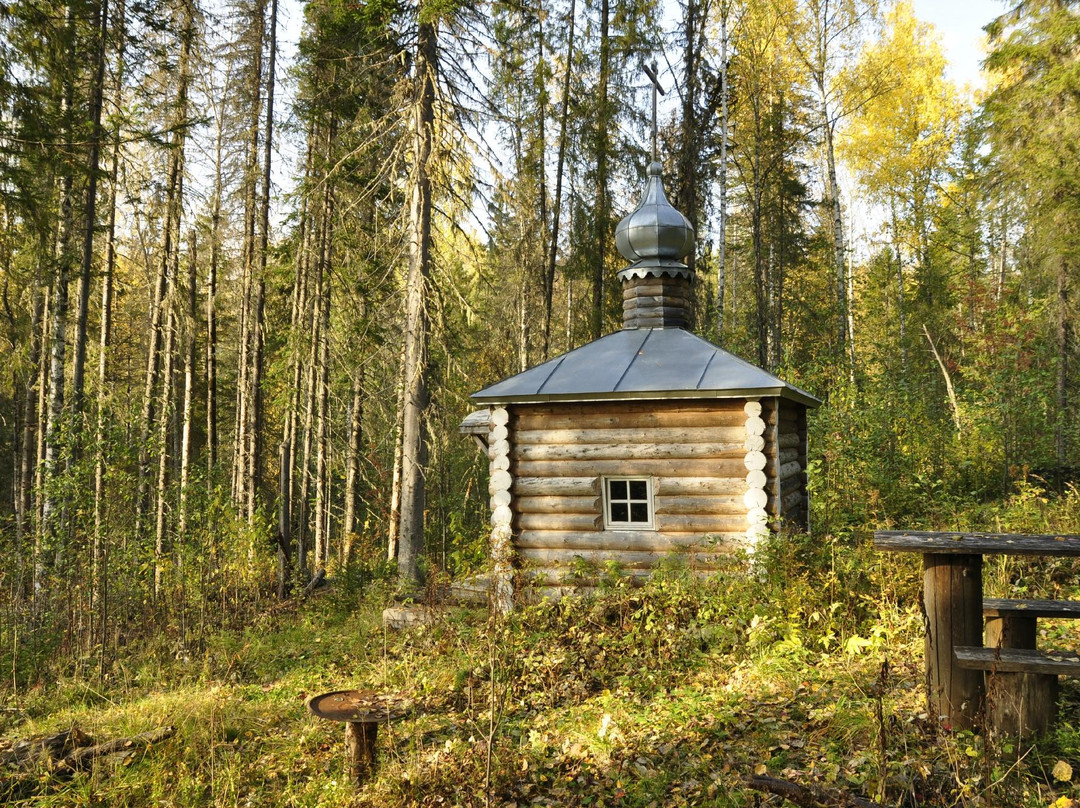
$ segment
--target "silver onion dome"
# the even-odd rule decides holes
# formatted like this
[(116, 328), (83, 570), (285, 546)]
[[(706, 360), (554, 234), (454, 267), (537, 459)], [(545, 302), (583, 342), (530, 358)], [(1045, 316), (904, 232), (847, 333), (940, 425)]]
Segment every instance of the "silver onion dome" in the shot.
[(690, 272), (681, 261), (694, 247), (694, 230), (688, 219), (668, 202), (661, 181), (662, 165), (654, 161), (648, 166), (646, 185), (639, 205), (617, 225), (615, 236), (617, 248), (624, 257), (635, 263), (618, 273), (635, 275), (654, 274), (679, 274)]

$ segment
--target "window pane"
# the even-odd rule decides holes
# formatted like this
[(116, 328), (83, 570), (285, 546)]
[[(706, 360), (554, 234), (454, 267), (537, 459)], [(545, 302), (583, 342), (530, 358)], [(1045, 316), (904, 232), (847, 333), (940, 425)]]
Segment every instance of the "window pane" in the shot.
[(647, 503), (641, 502), (635, 502), (630, 505), (630, 521), (636, 523), (649, 523), (648, 507)]
[(633, 480), (629, 482), (629, 493), (630, 499), (637, 500), (647, 500), (648, 496), (647, 492), (648, 488), (646, 481), (642, 480)]
[(629, 521), (628, 514), (628, 505), (625, 503), (617, 503), (613, 502), (611, 505), (611, 518), (613, 522), (625, 522)]
[(614, 480), (609, 482), (610, 490), (610, 498), (625, 500), (627, 497), (627, 481), (623, 480)]

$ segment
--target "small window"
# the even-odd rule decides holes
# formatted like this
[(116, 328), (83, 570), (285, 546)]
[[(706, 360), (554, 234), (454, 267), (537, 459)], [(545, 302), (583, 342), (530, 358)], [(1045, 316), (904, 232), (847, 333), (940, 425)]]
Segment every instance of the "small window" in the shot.
[(605, 524), (606, 528), (625, 529), (642, 528), (651, 529), (653, 525), (652, 484), (650, 478), (606, 478), (604, 482), (605, 502)]

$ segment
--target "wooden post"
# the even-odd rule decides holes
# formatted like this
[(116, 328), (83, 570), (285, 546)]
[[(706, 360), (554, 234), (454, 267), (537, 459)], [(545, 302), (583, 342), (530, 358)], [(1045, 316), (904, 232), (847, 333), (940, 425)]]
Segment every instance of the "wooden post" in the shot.
[(345, 722), (345, 742), (346, 754), (350, 777), (357, 787), (361, 786), (373, 775), (377, 768), (376, 745), (378, 730), (378, 724), (373, 722), (360, 722)]
[[(1017, 737), (1033, 733), (1042, 734), (1051, 728), (1057, 716), (1057, 701), (1059, 689), (1059, 676), (1052, 674), (1034, 674), (992, 671), (986, 672), (986, 690), (987, 716), (990, 725), (1002, 734)], [(985, 647), (992, 648), (1036, 649), (1037, 622), (1034, 616), (1009, 614), (990, 618), (986, 622)]]
[(954, 646), (979, 646), (982, 641), (982, 555), (958, 555), (926, 554), (924, 558), (924, 603), (926, 619), (926, 645), (928, 708), (932, 717), (943, 719), (947, 729), (971, 729), (983, 704), (983, 677), (980, 671), (964, 669), (957, 666), (953, 652)]

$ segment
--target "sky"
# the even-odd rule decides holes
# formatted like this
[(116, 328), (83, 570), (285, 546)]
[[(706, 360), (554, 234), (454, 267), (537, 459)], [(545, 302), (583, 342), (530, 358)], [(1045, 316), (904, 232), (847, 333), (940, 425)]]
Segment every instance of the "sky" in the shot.
[(917, 17), (934, 25), (940, 34), (946, 55), (950, 63), (949, 77), (958, 85), (971, 84), (973, 88), (982, 87), (984, 83), (980, 75), (984, 51), (985, 35), (982, 28), (1004, 12), (1009, 4), (1000, 0), (913, 0), (913, 6)]

